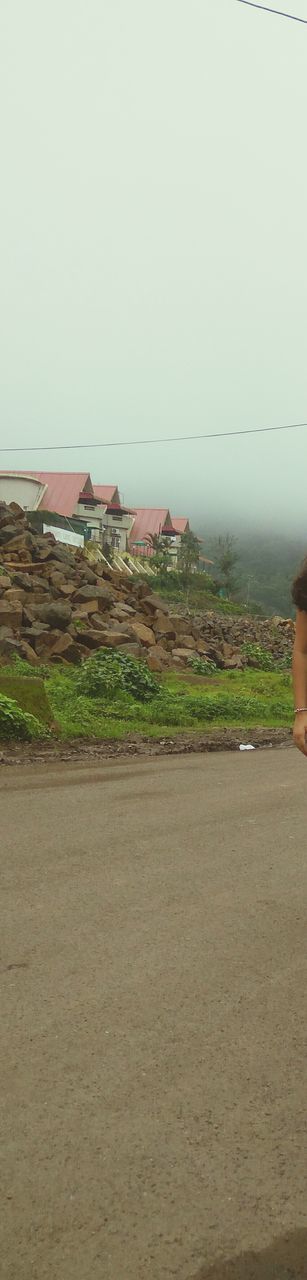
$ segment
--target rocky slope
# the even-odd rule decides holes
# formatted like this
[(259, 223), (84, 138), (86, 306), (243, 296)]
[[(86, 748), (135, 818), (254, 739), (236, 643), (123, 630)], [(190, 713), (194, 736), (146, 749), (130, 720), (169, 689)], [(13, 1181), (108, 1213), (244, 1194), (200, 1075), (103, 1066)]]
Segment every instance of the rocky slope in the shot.
[(163, 671), (166, 667), (183, 668), (193, 654), (212, 658), (220, 668), (241, 667), (247, 660), (241, 653), (243, 644), (261, 644), (279, 659), (289, 652), (293, 641), (293, 623), (281, 619), (270, 622), (206, 613), (197, 617), (170, 614), (168, 607), (143, 581), (133, 581), (100, 563), (90, 564), (84, 551), (68, 548), (57, 542), (51, 534), (40, 535), (32, 528), (23, 511), (14, 504), (7, 506), (0, 502), (0, 662), (7, 663), (15, 653), (28, 660), (33, 666), (43, 662), (79, 663), (96, 649), (106, 646), (118, 646), (137, 657), (145, 657), (152, 671)]

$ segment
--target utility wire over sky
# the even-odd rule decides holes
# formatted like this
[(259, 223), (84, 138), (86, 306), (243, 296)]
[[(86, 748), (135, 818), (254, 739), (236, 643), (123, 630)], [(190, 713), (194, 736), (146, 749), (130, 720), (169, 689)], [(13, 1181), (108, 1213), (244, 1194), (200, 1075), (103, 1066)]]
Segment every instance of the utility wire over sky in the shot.
[(134, 446), (142, 446), (178, 443), (211, 439), (225, 439), (233, 437), (272, 433), (273, 432), (290, 431), (307, 427), (307, 421), (259, 428), (249, 428), (240, 430), (204, 433), (193, 435), (164, 437), (142, 439), (120, 440), (82, 444), (75, 444), (25, 447), (21, 445), (12, 447), (8, 446), (0, 449), (0, 454), (7, 453), (24, 453), (79, 450), (88, 450), (104, 448), (122, 448)]
[(285, 11), (280, 11), (265, 5), (256, 2), (256, 0), (237, 0), (238, 3), (241, 3), (259, 10), (263, 10), (265, 12), (273, 14), (277, 16), (282, 16), (291, 20), (307, 25), (307, 19), (290, 13)]

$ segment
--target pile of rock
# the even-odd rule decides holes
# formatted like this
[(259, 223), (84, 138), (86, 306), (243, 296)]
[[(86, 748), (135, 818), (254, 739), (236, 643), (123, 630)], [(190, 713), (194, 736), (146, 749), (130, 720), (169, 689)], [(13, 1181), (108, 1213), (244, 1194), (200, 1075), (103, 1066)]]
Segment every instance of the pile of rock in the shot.
[(293, 620), (277, 616), (267, 619), (262, 619), (245, 615), (228, 615), (217, 612), (209, 611), (192, 619), (187, 610), (181, 610), (186, 619), (186, 626), (192, 624), (193, 633), (200, 635), (208, 653), (218, 667), (226, 665), (237, 665), (234, 659), (240, 659), (240, 666), (257, 665), (257, 658), (251, 654), (247, 656), (244, 651), (247, 645), (251, 648), (259, 647), (271, 653), (278, 663), (292, 652), (295, 625)]
[[(40, 662), (79, 663), (96, 649), (107, 646), (118, 647), (137, 657), (145, 657), (151, 669), (159, 672), (168, 667), (184, 667), (192, 654), (211, 657), (219, 667), (237, 667), (243, 665), (239, 650), (250, 635), (231, 634), (232, 621), (208, 613), (199, 618), (171, 615), (165, 602), (152, 592), (145, 581), (134, 582), (102, 563), (90, 564), (84, 551), (63, 546), (50, 534), (40, 535), (29, 523), (22, 509), (13, 503), (9, 506), (0, 502), (0, 661), (7, 663), (15, 653), (26, 659), (34, 666)], [(266, 647), (271, 647), (277, 658), (283, 655), (292, 642), (292, 623), (271, 629), (271, 645), (266, 638)]]
[(17, 653), (34, 665), (45, 661), (77, 663), (99, 648), (106, 646), (119, 646), (136, 657), (146, 656), (152, 669), (160, 671), (174, 660), (181, 663), (181, 651), (189, 653), (195, 646), (186, 621), (180, 618), (170, 619), (167, 605), (155, 595), (143, 581), (136, 583), (101, 563), (90, 564), (84, 552), (61, 545), (49, 534), (41, 535), (32, 528), (23, 511), (14, 504), (7, 506), (3, 502), (0, 506), (0, 658), (6, 662)]

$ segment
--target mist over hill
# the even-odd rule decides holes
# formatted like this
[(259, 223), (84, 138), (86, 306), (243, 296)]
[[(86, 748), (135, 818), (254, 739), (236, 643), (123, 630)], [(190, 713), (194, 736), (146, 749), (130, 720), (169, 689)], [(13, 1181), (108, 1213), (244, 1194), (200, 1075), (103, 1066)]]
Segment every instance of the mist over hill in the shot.
[[(200, 535), (204, 540), (204, 553), (214, 560), (216, 545), (216, 538), (226, 532), (236, 538), (235, 547), (238, 557), (234, 571), (237, 587), (235, 598), (260, 604), (268, 616), (275, 614), (294, 616), (294, 611), (291, 599), (291, 585), (295, 574), (307, 551), (307, 536), (279, 531), (267, 531), (232, 525), (226, 529), (213, 524), (200, 530)], [(218, 576), (216, 565), (212, 569), (213, 576)]]

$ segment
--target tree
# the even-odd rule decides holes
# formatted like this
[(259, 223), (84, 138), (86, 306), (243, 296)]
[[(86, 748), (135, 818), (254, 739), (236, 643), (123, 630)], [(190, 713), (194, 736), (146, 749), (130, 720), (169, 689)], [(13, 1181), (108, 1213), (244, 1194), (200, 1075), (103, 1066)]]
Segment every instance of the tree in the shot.
[(158, 534), (153, 535), (148, 535), (146, 540), (148, 544), (152, 549), (154, 553), (151, 559), (151, 564), (162, 577), (167, 574), (171, 561), (170, 553), (167, 545), (162, 535)]
[(181, 540), (178, 555), (178, 568), (185, 580), (188, 580), (191, 574), (197, 567), (199, 563), (199, 542), (197, 536), (191, 531), (181, 534)]
[(227, 534), (223, 536), (221, 535), (214, 541), (214, 557), (215, 565), (218, 567), (221, 580), (221, 585), (229, 595), (235, 591), (237, 585), (234, 570), (239, 558), (239, 553), (237, 549), (237, 540), (233, 535)]

